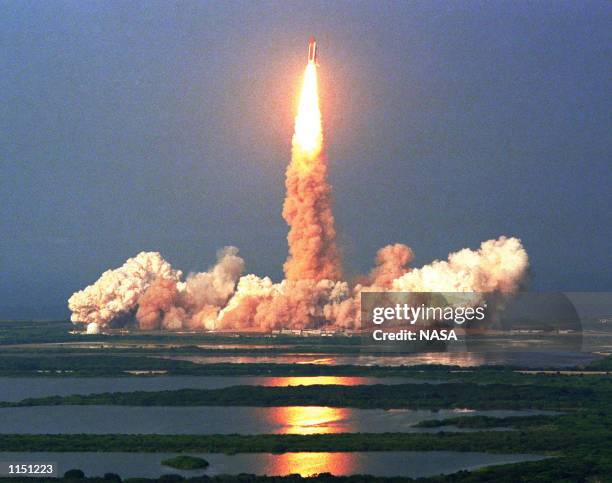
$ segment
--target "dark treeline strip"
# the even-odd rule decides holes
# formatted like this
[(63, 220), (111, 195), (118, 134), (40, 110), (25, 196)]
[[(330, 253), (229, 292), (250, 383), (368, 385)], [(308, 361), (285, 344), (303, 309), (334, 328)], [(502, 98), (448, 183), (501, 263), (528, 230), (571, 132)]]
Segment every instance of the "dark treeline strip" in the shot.
[[(189, 361), (167, 359), (140, 355), (115, 355), (99, 350), (97, 355), (83, 354), (59, 354), (47, 355), (43, 353), (36, 355), (4, 352), (0, 354), (0, 376), (54, 376), (58, 377), (91, 376), (125, 376), (127, 371), (166, 371), (170, 375), (221, 376), (243, 375), (262, 376), (370, 376), (383, 377), (403, 376), (432, 378), (439, 374), (447, 374), (453, 370), (460, 370), (460, 367), (433, 365), (389, 367), (379, 366), (304, 364), (246, 363), (225, 363), (199, 364)], [(507, 372), (502, 368), (491, 368), (494, 373)]]
[[(587, 384), (591, 381), (610, 380), (607, 375), (558, 375), (555, 380), (555, 374), (521, 374), (513, 371), (521, 368), (510, 366), (485, 366), (466, 368), (444, 365), (387, 366), (329, 365), (314, 364), (226, 363), (199, 364), (185, 360), (177, 360), (155, 357), (156, 349), (132, 348), (128, 346), (124, 349), (102, 349), (88, 350), (71, 348), (35, 349), (14, 349), (0, 351), (0, 376), (123, 376), (128, 371), (165, 371), (170, 375), (232, 375), (309, 376), (324, 375), (347, 376), (402, 376), (431, 379), (438, 378), (469, 382), (487, 383), (496, 382), (508, 384), (552, 384), (559, 380), (564, 385)], [(612, 364), (612, 355), (605, 359), (591, 363), (590, 370), (603, 370), (606, 364)], [(300, 347), (307, 352), (310, 348)]]
[(197, 373), (198, 365), (187, 361), (170, 360), (152, 357), (134, 356), (122, 356), (108, 355), (101, 351), (98, 355), (52, 355), (48, 356), (42, 355), (37, 356), (16, 354), (6, 355), (0, 355), (0, 375), (38, 375), (48, 373), (69, 375), (73, 376), (78, 375), (100, 376), (125, 375), (127, 371), (133, 370), (148, 371), (166, 371), (188, 375)]
[(606, 357), (592, 362), (585, 368), (591, 370), (612, 371), (612, 354)]
[(511, 427), (518, 428), (541, 426), (549, 424), (553, 424), (558, 420), (558, 416), (544, 416), (546, 415), (532, 416), (494, 417), (477, 415), (475, 416), (465, 416), (442, 419), (437, 419), (421, 421), (415, 424), (414, 427), (423, 428), (434, 428), (451, 426), (460, 428), (471, 429), (480, 429), (503, 428)]
[(71, 341), (75, 340), (73, 335), (68, 333), (71, 328), (71, 323), (66, 321), (59, 321), (0, 321), (0, 346), (13, 344), (34, 343), (63, 342)]
[(561, 438), (558, 431), (537, 432), (531, 433), (505, 432), (451, 433), (386, 433), (380, 434), (358, 433), (348, 433), (309, 435), (280, 435), (272, 434), (250, 435), (112, 435), (100, 434), (4, 435), (0, 438), (0, 451), (23, 452), (49, 451), (64, 452), (166, 452), (235, 453), (263, 453), (351, 451), (471, 451), (496, 453), (545, 452), (568, 450), (577, 443), (576, 438)]
[(327, 385), (276, 387), (254, 386), (235, 386), (217, 389), (185, 389), (170, 391), (141, 391), (32, 398), (17, 402), (0, 402), (0, 407), (68, 405), (177, 406), (242, 406), (261, 407), (284, 406), (320, 406), (366, 408), (423, 408), (432, 409), (455, 408), (490, 409), (552, 409), (559, 410), (589, 407), (595, 408), (604, 406), (612, 401), (612, 390), (581, 387), (557, 387), (553, 386), (455, 383), (433, 384), (374, 385), (362, 386)]
[[(463, 372), (459, 366), (426, 365), (389, 367), (385, 366), (333, 365), (311, 364), (242, 363), (225, 363), (199, 364), (189, 361), (167, 359), (140, 355), (120, 355), (110, 354), (99, 350), (97, 355), (83, 354), (59, 354), (47, 355), (43, 353), (37, 355), (3, 352), (0, 356), (0, 376), (54, 375), (73, 376), (123, 376), (128, 370), (151, 371), (166, 371), (172, 375), (229, 376), (233, 375), (274, 376), (316, 376), (320, 375), (339, 376), (369, 376), (384, 377), (400, 376), (432, 378), (440, 374), (453, 374), (457, 377), (471, 374), (474, 370)], [(513, 374), (510, 369), (502, 367), (478, 368), (483, 375), (486, 371), (492, 375)]]
[[(270, 333), (250, 333), (246, 335), (201, 332), (185, 333), (177, 333), (169, 331), (140, 331), (136, 328), (127, 333), (93, 334), (80, 334), (70, 333), (76, 326), (69, 321), (0, 321), (0, 346), (5, 346), (21, 344), (71, 342), (135, 343), (148, 344), (190, 344), (203, 343), (224, 344), (228, 343), (235, 344), (293, 344), (308, 345), (312, 344), (323, 345), (352, 345), (361, 343), (360, 337), (347, 337), (343, 336), (333, 337), (298, 337), (290, 335), (276, 334), (272, 337)], [(81, 330), (85, 326), (79, 326)]]

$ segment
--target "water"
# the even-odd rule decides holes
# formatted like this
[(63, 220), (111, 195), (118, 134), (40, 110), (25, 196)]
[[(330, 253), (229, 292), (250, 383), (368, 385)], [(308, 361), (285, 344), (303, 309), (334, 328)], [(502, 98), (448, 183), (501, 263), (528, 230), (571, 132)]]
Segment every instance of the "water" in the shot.
[(380, 366), (406, 366), (426, 364), (453, 365), (464, 367), (471, 367), (485, 365), (508, 365), (520, 367), (549, 368), (563, 368), (586, 364), (599, 358), (597, 355), (580, 352), (548, 351), (514, 351), (464, 352), (437, 352), (388, 355), (344, 354), (308, 354), (254, 355), (166, 356), (161, 357), (176, 360), (183, 360), (201, 364), (232, 363), (257, 363), (302, 364)]
[(18, 401), (28, 398), (36, 398), (50, 396), (66, 396), (76, 394), (82, 395), (113, 392), (150, 391), (175, 390), (188, 388), (197, 389), (213, 389), (241, 385), (280, 386), (289, 386), (322, 384), (355, 385), (425, 383), (438, 383), (443, 381), (420, 380), (402, 377), (377, 378), (373, 377), (337, 377), (333, 376), (293, 377), (228, 376), (142, 376), (140, 377), (93, 377), (89, 378), (69, 377), (58, 378), (40, 377), (0, 377), (0, 401)]
[(553, 412), (540, 411), (484, 410), (480, 411), (461, 409), (432, 411), (428, 410), (395, 409), (391, 410), (340, 408), (312, 406), (266, 407), (142, 407), (120, 406), (72, 406), (68, 405), (4, 408), (0, 409), (0, 433), (73, 434), (77, 433), (106, 434), (258, 434), (266, 433), (293, 434), (412, 432), (424, 430), (412, 427), (417, 422), (430, 419), (439, 419), (467, 415), (483, 415), (499, 417), (546, 414), (557, 414)]
[(189, 453), (206, 459), (211, 465), (205, 470), (178, 470), (161, 465), (161, 461), (177, 454), (158, 453), (0, 453), (0, 461), (23, 462), (34, 461), (57, 463), (60, 476), (69, 469), (76, 468), (82, 469), (87, 476), (101, 476), (107, 472), (117, 473), (124, 478), (135, 477), (144, 477), (155, 478), (168, 473), (181, 474), (185, 476), (249, 473), (263, 475), (284, 475), (295, 473), (305, 476), (326, 472), (336, 475), (365, 474), (384, 477), (399, 476), (422, 477), (453, 473), (462, 470), (471, 470), (491, 465), (541, 460), (542, 456), (523, 454), (496, 454), (444, 451), (432, 452), (374, 452), (290, 453), (276, 454), (260, 453), (228, 455)]

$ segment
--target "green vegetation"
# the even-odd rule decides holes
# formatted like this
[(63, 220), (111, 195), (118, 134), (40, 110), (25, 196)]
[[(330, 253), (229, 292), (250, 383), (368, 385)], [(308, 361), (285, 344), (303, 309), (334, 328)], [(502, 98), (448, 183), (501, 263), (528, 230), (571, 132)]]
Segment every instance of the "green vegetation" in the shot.
[(62, 355), (42, 353), (38, 355), (33, 355), (17, 353), (5, 353), (0, 356), (0, 376), (38, 376), (42, 375), (63, 376), (125, 376), (130, 371), (166, 371), (175, 374), (197, 374), (198, 365), (191, 362), (171, 360), (150, 357), (126, 355), (122, 356), (106, 355), (102, 353), (95, 355)]
[(186, 470), (190, 470), (201, 469), (205, 468), (209, 466), (209, 462), (202, 458), (186, 455), (180, 455), (175, 457), (163, 460), (161, 464), (172, 468)]
[[(0, 403), (0, 407), (70, 405), (176, 406), (250, 406), (259, 407), (282, 406), (316, 406), (371, 408), (427, 408), (522, 409), (532, 408), (562, 410), (584, 407), (603, 407), (612, 400), (612, 382), (608, 378), (599, 388), (496, 384), (482, 385), (470, 383), (420, 384), (348, 386), (336, 385), (291, 386), (287, 387), (239, 386), (217, 389), (184, 389), (172, 391), (112, 393), (31, 398), (16, 403), (8, 402)], [(248, 398), (243, 397), (248, 393)]]
[[(554, 428), (546, 431), (534, 430), (526, 433), (517, 431), (460, 433), (344, 433), (314, 435), (278, 434), (244, 435), (113, 435), (99, 434), (3, 435), (0, 441), (0, 451), (30, 452), (43, 451), (72, 452), (143, 452), (242, 453), (265, 453), (351, 451), (476, 451), (496, 453), (520, 453), (524, 452), (553, 453), (563, 450), (568, 450), (577, 437), (558, 440), (562, 432)], [(589, 443), (582, 438), (581, 443)]]
[(64, 321), (0, 321), (0, 345), (19, 344), (30, 344), (73, 341), (75, 336), (68, 333), (70, 329), (70, 322)]
[[(461, 368), (450, 366), (423, 366), (389, 367), (345, 365), (332, 366), (319, 364), (229, 363), (197, 364), (190, 361), (167, 359), (142, 355), (125, 355), (125, 353), (133, 354), (131, 349), (122, 351), (122, 355), (115, 355), (104, 350), (97, 350), (95, 354), (69, 353), (51, 351), (25, 352), (12, 350), (0, 352), (0, 376), (70, 376), (127, 376), (129, 371), (164, 371), (169, 375), (213, 376), (217, 375), (230, 376), (234, 375), (273, 376), (373, 376), (381, 377), (396, 376), (420, 377), (430, 379)], [(492, 369), (495, 374), (502, 369)]]
[(286, 434), (236, 435), (116, 435), (77, 434), (43, 435), (3, 435), (0, 439), (0, 451), (23, 451), (117, 452), (235, 453), (306, 451), (326, 452), (331, 451), (433, 451), (440, 450), (493, 452), (497, 453), (578, 454), (612, 454), (608, 443), (612, 430), (612, 416), (602, 412), (578, 411), (572, 413), (556, 416), (499, 418), (497, 424), (517, 430), (513, 431), (493, 432), (488, 431), (464, 433), (413, 433), (351, 434), (345, 433), (309, 435)]
[(76, 480), (82, 479), (86, 476), (85, 475), (83, 471), (79, 469), (73, 469), (66, 471), (64, 474), (64, 479), (71, 480), (78, 479)]
[(451, 418), (428, 420), (418, 422), (412, 427), (423, 428), (435, 428), (451, 426), (464, 429), (478, 429), (507, 428), (511, 427), (515, 429), (528, 427), (543, 426), (550, 424), (554, 424), (557, 420), (557, 416), (547, 416), (543, 415), (533, 416), (493, 417), (476, 415), (478, 416), (464, 416)]
[(590, 370), (599, 371), (612, 371), (612, 355), (610, 355), (605, 358), (594, 361), (589, 364), (586, 369)]

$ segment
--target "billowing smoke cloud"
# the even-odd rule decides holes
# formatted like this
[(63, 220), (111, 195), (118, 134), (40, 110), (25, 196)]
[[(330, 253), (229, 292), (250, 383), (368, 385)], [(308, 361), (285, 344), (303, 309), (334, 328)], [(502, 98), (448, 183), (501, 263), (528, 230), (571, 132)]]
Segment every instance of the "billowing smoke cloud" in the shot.
[(415, 269), (396, 279), (390, 284), (393, 291), (434, 292), (515, 292), (523, 280), (528, 266), (528, 256), (519, 239), (503, 237), (483, 242), (477, 251), (466, 249), (450, 254), (447, 261), (436, 261), (419, 269)]
[(328, 280), (288, 280), (275, 284), (268, 278), (260, 278), (254, 275), (247, 275), (240, 279), (236, 292), (226, 307), (220, 312), (218, 326), (222, 329), (232, 329), (251, 328), (263, 331), (284, 328), (308, 328), (334, 325), (339, 317), (340, 305), (351, 298), (348, 283)]
[(107, 326), (111, 322), (129, 314), (137, 305), (139, 299), (154, 280), (158, 277), (178, 281), (182, 273), (173, 270), (170, 264), (163, 259), (158, 252), (141, 252), (136, 257), (128, 259), (119, 269), (105, 271), (97, 282), (73, 294), (68, 301), (68, 306), (72, 313), (71, 320), (75, 322), (89, 323), (94, 322), (101, 326)]
[(378, 252), (375, 267), (367, 278), (368, 282), (351, 288), (347, 282), (324, 279), (285, 280), (276, 284), (269, 278), (251, 274), (240, 277), (245, 265), (234, 246), (219, 251), (217, 264), (207, 272), (189, 275), (183, 283), (180, 272), (175, 270), (156, 253), (141, 253), (118, 269), (106, 272), (95, 284), (73, 295), (69, 301), (73, 321), (89, 324), (88, 329), (92, 333), (100, 328), (121, 326), (131, 319), (142, 330), (160, 329), (173, 330), (250, 330), (265, 331), (284, 328), (359, 328), (359, 303), (361, 291), (460, 292), (493, 292), (512, 293), (517, 290), (524, 279), (528, 266), (528, 255), (517, 238), (499, 237), (482, 243), (478, 250), (465, 249), (450, 254), (447, 261), (436, 261), (419, 268), (409, 268), (414, 253), (408, 246), (399, 244), (386, 246)]
[(406, 273), (410, 270), (408, 264), (413, 260), (414, 256), (413, 251), (406, 245), (402, 244), (386, 245), (377, 252), (376, 261), (376, 266), (372, 271), (370, 275), (370, 284), (381, 289), (388, 289), (392, 287), (393, 281)]
[(176, 270), (156, 252), (142, 252), (135, 257), (130, 259), (120, 268), (105, 272), (97, 282), (81, 291), (74, 293), (68, 302), (69, 308), (72, 312), (71, 321), (92, 324), (91, 330), (97, 330), (101, 327), (116, 327), (137, 323), (139, 328), (144, 330), (163, 329), (171, 330), (190, 329), (213, 329), (219, 312), (233, 294), (236, 283), (244, 269), (244, 262), (235, 247), (226, 247), (218, 252), (216, 265), (206, 272), (190, 274), (185, 282), (181, 281), (182, 272)]
[(177, 284), (175, 280), (158, 277), (153, 282), (138, 300), (138, 310), (136, 315), (140, 328), (144, 330), (152, 330), (162, 328), (162, 322), (167, 315), (171, 315), (170, 321), (169, 328), (180, 328), (183, 322), (173, 323), (178, 314), (169, 312), (175, 307), (178, 296), (178, 291)]

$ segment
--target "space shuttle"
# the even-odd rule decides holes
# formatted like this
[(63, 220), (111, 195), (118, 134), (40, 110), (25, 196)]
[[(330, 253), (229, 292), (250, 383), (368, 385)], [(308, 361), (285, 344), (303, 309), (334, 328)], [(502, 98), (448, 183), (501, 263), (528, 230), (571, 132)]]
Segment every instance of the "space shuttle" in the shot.
[(312, 63), (318, 65), (316, 49), (316, 41), (314, 37), (315, 36), (311, 36), (309, 40), (308, 55), (308, 64)]

